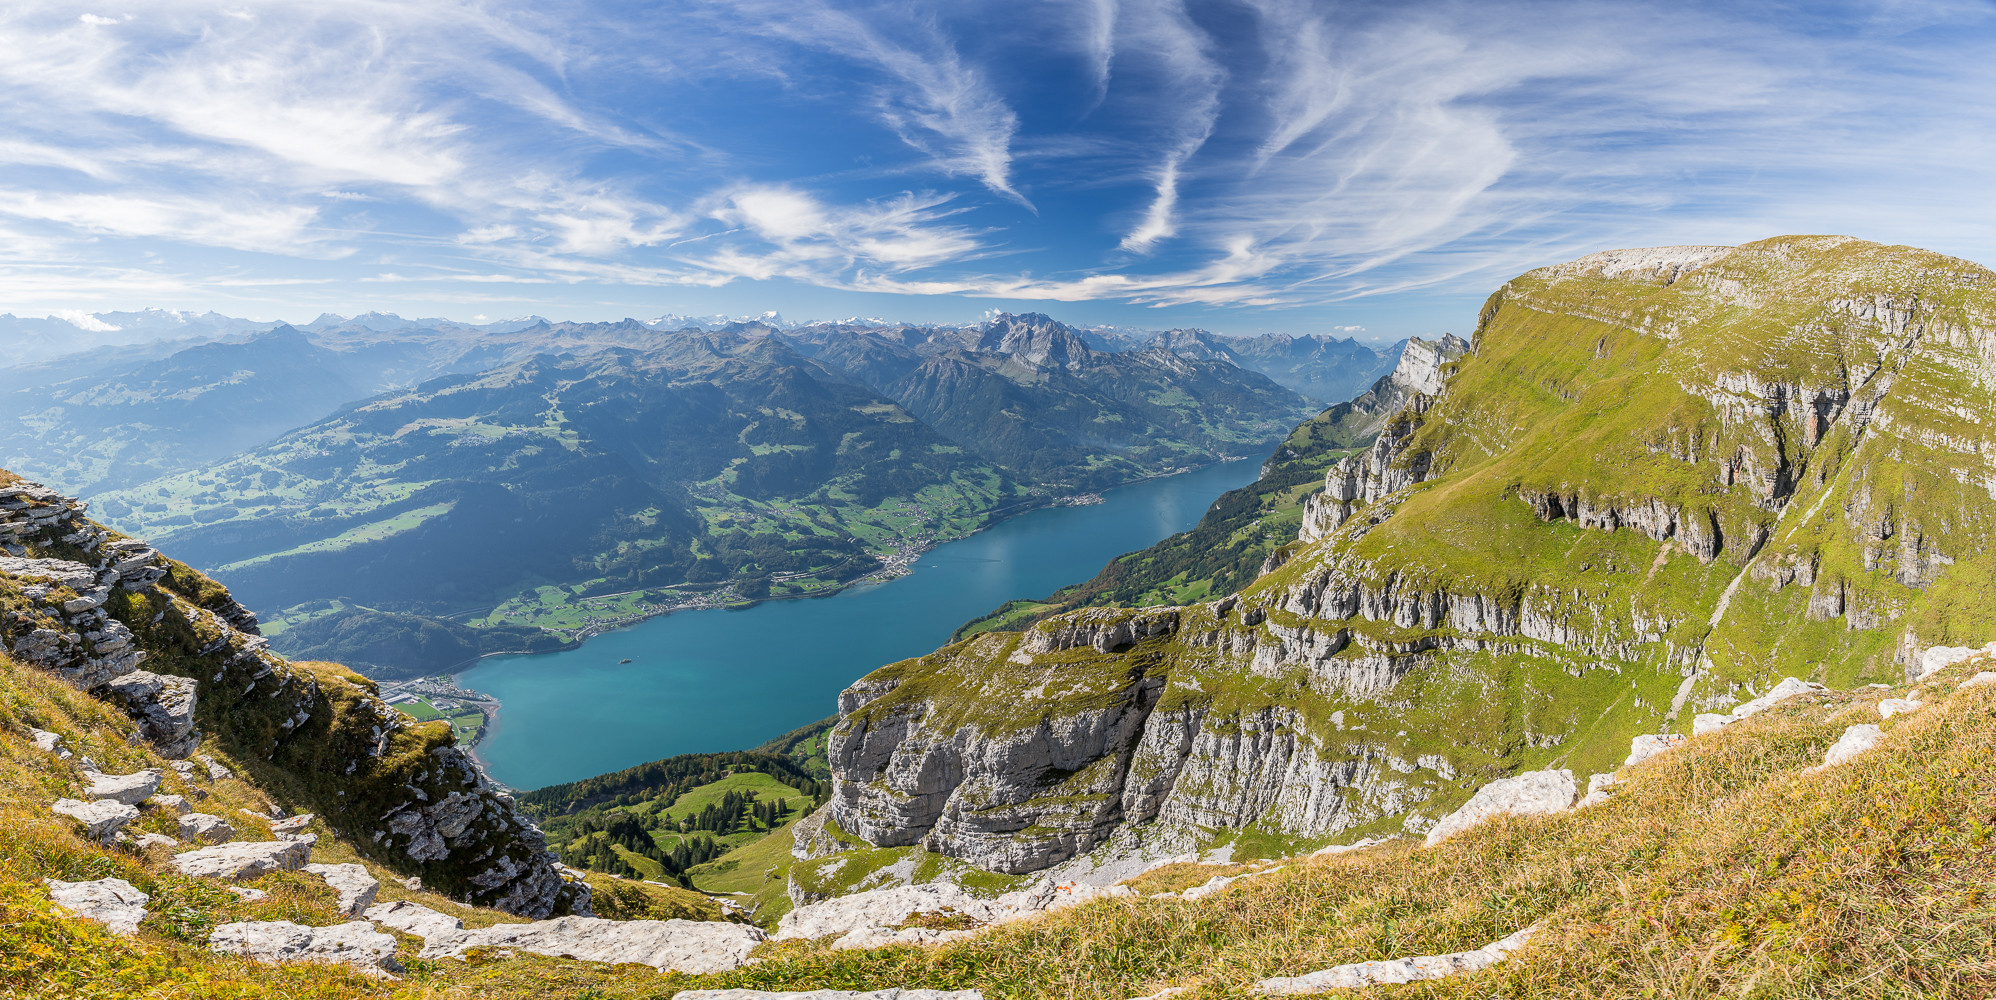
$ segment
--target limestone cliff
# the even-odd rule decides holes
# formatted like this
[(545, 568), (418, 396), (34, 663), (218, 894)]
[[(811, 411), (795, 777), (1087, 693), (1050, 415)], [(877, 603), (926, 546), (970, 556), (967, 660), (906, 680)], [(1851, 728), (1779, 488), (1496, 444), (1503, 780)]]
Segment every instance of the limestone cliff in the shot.
[(18, 663), (36, 666), (121, 705), (164, 756), (183, 760), (199, 746), (221, 752), (281, 801), (322, 815), (362, 852), (467, 901), (529, 916), (588, 909), (588, 886), (563, 880), (538, 831), (480, 771), (440, 723), (416, 725), (381, 701), (373, 682), (332, 664), (292, 663), (271, 653), (252, 615), (217, 584), (138, 541), (116, 535), (86, 518), (83, 503), (0, 472), (0, 646)]
[(1017, 633), (987, 633), (875, 672), (848, 690), (830, 744), (835, 787), (828, 823), (878, 846), (914, 844), (1005, 873), (1035, 870), (1093, 849), (1125, 830), (1232, 831), (1317, 840), (1429, 826), (1494, 777), (1554, 767), (1585, 776), (1612, 770), (1636, 734), (1688, 730), (1695, 710), (1726, 705), (1788, 673), (1841, 687), (1898, 676), (1929, 645), (1980, 643), (1996, 620), (1996, 499), (1996, 273), (1950, 257), (1836, 237), (1786, 237), (1743, 246), (1614, 251), (1530, 272), (1504, 285), (1483, 308), (1469, 354), (1428, 359), (1368, 453), (1334, 468), (1302, 539), (1241, 594), (1192, 607), (1072, 611)]

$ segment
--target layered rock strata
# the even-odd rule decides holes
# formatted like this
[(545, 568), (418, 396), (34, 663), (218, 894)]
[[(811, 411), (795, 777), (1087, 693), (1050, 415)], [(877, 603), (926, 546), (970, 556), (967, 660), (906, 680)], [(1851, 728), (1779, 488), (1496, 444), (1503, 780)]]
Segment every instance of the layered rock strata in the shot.
[(872, 673), (846, 691), (829, 745), (835, 787), (821, 836), (798, 841), (807, 854), (843, 836), (877, 846), (917, 846), (1002, 872), (1030, 872), (1104, 847), (1126, 830), (1252, 829), (1324, 839), (1355, 827), (1424, 833), (1486, 783), (1525, 771), (1573, 771), (1572, 789), (1622, 759), (1631, 740), (1744, 717), (1711, 712), (1786, 675), (1842, 688), (1916, 673), (1978, 643), (1996, 602), (1984, 553), (1996, 545), (1996, 429), (1978, 417), (1996, 409), (1996, 274), (1957, 259), (1835, 237), (1792, 237), (1734, 248), (1680, 247), (1601, 254), (1519, 276), (1485, 304), (1470, 351), (1447, 363), (1421, 353), (1407, 363), (1430, 368), (1366, 453), (1334, 469), (1299, 538), (1240, 593), (1186, 608), (1092, 609), (1051, 617), (1020, 633), (986, 633)]

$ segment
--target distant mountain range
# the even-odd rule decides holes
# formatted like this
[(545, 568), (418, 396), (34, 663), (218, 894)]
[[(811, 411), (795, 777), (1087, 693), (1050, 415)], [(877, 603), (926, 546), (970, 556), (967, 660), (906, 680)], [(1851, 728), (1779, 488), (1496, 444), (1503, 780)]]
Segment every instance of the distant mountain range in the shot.
[(822, 592), (1019, 509), (1229, 457), (1260, 454), (1320, 405), (1258, 370), (1267, 366), (1305, 385), (1365, 384), (1386, 361), (1364, 344), (1308, 338), (1237, 341), (1193, 330), (1135, 341), (1091, 338), (1043, 314), (999, 315), (973, 326), (919, 326), (868, 321), (776, 325), (774, 316), (718, 324), (556, 323), (534, 317), (479, 326), (370, 314), (230, 333), (176, 350), (99, 350), (0, 369), (0, 393), (13, 419), (0, 421), (0, 463), (94, 499), (101, 514), (124, 530), (165, 540), (217, 574), (270, 619), (279, 648), (362, 663), (383, 672), (433, 671), (466, 654), (532, 646), (542, 626), (565, 638), (665, 607)]

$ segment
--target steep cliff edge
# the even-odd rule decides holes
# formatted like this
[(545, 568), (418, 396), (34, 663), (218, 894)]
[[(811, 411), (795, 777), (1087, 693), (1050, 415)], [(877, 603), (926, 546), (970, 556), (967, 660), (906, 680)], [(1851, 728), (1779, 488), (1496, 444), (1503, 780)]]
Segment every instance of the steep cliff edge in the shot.
[(826, 826), (876, 845), (916, 845), (999, 872), (1035, 871), (1127, 836), (1210, 843), (1244, 830), (1293, 842), (1426, 828), (1487, 781), (1518, 771), (1558, 767), (1585, 777), (1613, 769), (1636, 734), (1688, 730), (1694, 710), (1728, 705), (1786, 673), (1847, 686), (1899, 676), (1925, 646), (1981, 642), (1996, 623), (1987, 550), (1996, 528), (1996, 434), (1976, 418), (1996, 402), (1996, 274), (1962, 260), (1837, 237), (1786, 237), (1738, 247), (1675, 247), (1599, 254), (1521, 275), (1489, 298), (1467, 353), (1385, 424), (1371, 452), (1334, 467), (1306, 538), (1240, 594), (1188, 608), (1072, 611), (1017, 633), (986, 633), (873, 673), (847, 691), (829, 747), (836, 784)]
[(216, 583), (135, 539), (124, 538), (87, 519), (81, 502), (0, 472), (0, 646), (16, 663), (52, 673), (77, 688), (121, 705), (163, 757), (182, 761), (199, 748), (222, 756), (279, 803), (316, 813), (361, 853), (457, 899), (525, 916), (588, 910), (589, 888), (562, 878), (537, 829), (517, 811), (511, 798), (489, 783), (442, 723), (415, 724), (380, 700), (374, 683), (334, 664), (290, 662), (269, 652), (252, 615)]

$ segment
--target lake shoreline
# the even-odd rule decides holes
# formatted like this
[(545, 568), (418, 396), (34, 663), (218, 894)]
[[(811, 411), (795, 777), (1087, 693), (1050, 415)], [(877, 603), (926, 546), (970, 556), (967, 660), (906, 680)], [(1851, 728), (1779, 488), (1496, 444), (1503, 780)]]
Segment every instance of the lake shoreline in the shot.
[(731, 588), (716, 592), (714, 601), (690, 603), (585, 626), (555, 649), (486, 652), (444, 671), (455, 680), (492, 657), (552, 655), (581, 648), (590, 639), (684, 611), (728, 610), (733, 611), (748, 610), (768, 602), (821, 599), (836, 596), (852, 588), (886, 583), (910, 574), (920, 557), (941, 546), (967, 540), (1017, 518), (1040, 510), (1102, 504), (1105, 494), (1159, 480), (1191, 474), (1229, 463), (1247, 460), (1248, 456), (1223, 456), (1211, 462), (1140, 477), (1097, 492), (1066, 495), (1035, 501), (1021, 509), (997, 508), (986, 515), (1005, 512), (1000, 516), (961, 536), (939, 539), (931, 538), (902, 547), (882, 558), (886, 565), (864, 576), (806, 593), (775, 595), (758, 598), (736, 598)]
[[(670, 610), (596, 625), (587, 644), (545, 654), (570, 657), (547, 662), (541, 653), (483, 656), (452, 672), (454, 686), (474, 689), (508, 706), (504, 725), (487, 724), (471, 752), (495, 779), (522, 788), (557, 783), (680, 754), (744, 749), (824, 715), (840, 689), (877, 667), (942, 646), (956, 626), (1021, 593), (1039, 593), (1089, 577), (1108, 561), (1195, 525), (1218, 496), (1258, 475), (1252, 459), (1228, 459), (1129, 482), (1099, 496), (1043, 497), (961, 537), (897, 551), (891, 565), (835, 588), (730, 604), (714, 599), (698, 610), (733, 610), (751, 616), (746, 621), (714, 615), (672, 616)], [(930, 585), (888, 587), (919, 568)], [(837, 597), (836, 602), (798, 601), (798, 597)]]

